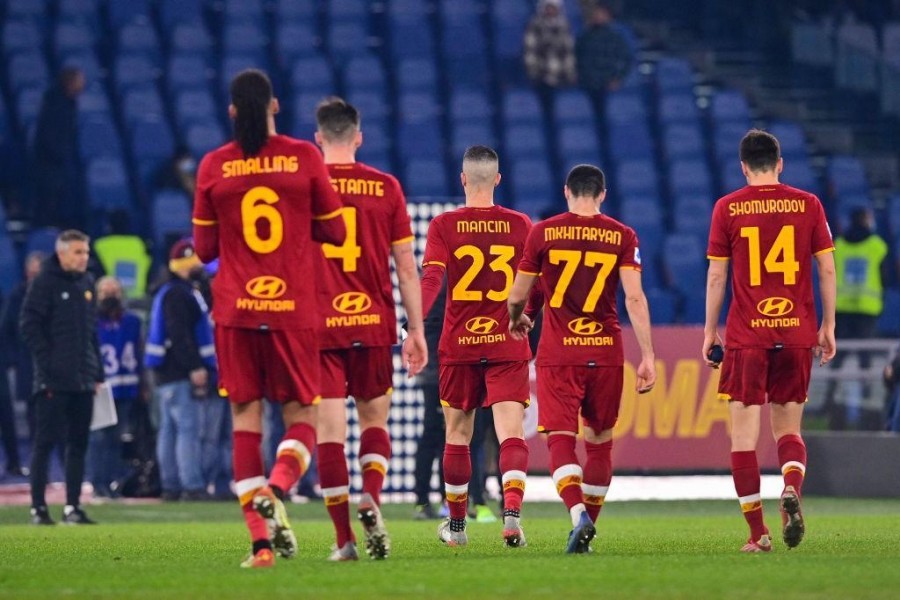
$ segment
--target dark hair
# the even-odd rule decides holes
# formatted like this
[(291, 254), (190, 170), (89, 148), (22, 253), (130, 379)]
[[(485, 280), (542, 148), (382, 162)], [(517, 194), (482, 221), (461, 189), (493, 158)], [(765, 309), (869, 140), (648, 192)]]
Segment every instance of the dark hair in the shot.
[(327, 140), (346, 140), (360, 128), (360, 115), (358, 110), (351, 104), (336, 96), (331, 96), (324, 99), (316, 106), (316, 120), (319, 131)]
[(84, 74), (78, 65), (67, 64), (61, 68), (57, 76), (57, 81), (60, 87), (67, 89)]
[(574, 167), (570, 170), (566, 180), (566, 185), (573, 196), (578, 197), (586, 197), (597, 198), (606, 189), (605, 176), (602, 170), (595, 166), (586, 164), (582, 164)]
[(257, 156), (268, 140), (268, 108), (273, 96), (272, 85), (267, 75), (262, 71), (255, 69), (248, 69), (241, 72), (234, 77), (230, 85), (231, 102), (234, 106), (237, 112), (234, 122), (234, 138), (241, 147), (245, 156)]
[(757, 129), (750, 129), (740, 141), (740, 160), (752, 171), (757, 172), (773, 170), (776, 166), (780, 156), (780, 146), (778, 140), (770, 133)]
[(463, 161), (482, 162), (495, 162), (499, 163), (498, 153), (491, 148), (483, 145), (474, 145), (467, 148), (464, 154)]

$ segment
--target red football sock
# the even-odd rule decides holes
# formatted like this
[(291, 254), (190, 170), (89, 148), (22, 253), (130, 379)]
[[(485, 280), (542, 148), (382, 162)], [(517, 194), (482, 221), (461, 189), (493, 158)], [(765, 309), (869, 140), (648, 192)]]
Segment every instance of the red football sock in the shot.
[(596, 522), (605, 501), (605, 497), (608, 491), (612, 476), (612, 440), (601, 444), (585, 442), (587, 458), (584, 467), (584, 480), (582, 487), (586, 509), (592, 521)]
[(574, 436), (557, 434), (548, 436), (548, 445), (550, 452), (550, 463), (553, 479), (558, 493), (569, 510), (584, 504), (582, 486), (583, 471), (575, 452), (576, 440)]
[(465, 519), (467, 514), (468, 494), (468, 485), (470, 481), (472, 471), (469, 445), (456, 445), (447, 443), (444, 448), (443, 465), (445, 484), (445, 490), (451, 519)]
[(731, 466), (733, 478), (741, 509), (750, 528), (752, 541), (758, 541), (762, 535), (767, 535), (768, 531), (764, 524), (761, 498), (760, 494), (761, 480), (755, 451), (731, 452)]
[(778, 457), (783, 475), (785, 486), (793, 486), (799, 496), (805, 475), (807, 459), (807, 455), (805, 443), (800, 435), (792, 434), (781, 436), (777, 442), (777, 447)]
[(323, 443), (318, 445), (316, 458), (320, 483), (325, 504), (335, 528), (337, 545), (340, 549), (347, 541), (356, 541), (351, 526), (349, 506), (349, 473), (343, 444), (337, 443)]
[(252, 542), (269, 541), (269, 534), (266, 522), (254, 509), (251, 501), (255, 494), (267, 484), (264, 474), (264, 467), (261, 452), (261, 445), (262, 435), (258, 433), (245, 431), (233, 431), (233, 469), (236, 490)]
[(378, 427), (371, 427), (362, 431), (360, 436), (359, 459), (362, 475), (363, 492), (371, 495), (376, 504), (380, 504), (380, 495), (391, 456), (391, 442), (389, 434), (386, 430)]
[(504, 511), (521, 511), (524, 494), (528, 464), (529, 451), (527, 443), (522, 438), (508, 438), (501, 443), (499, 450), (499, 467), (502, 475), (504, 507)]
[(270, 486), (276, 486), (286, 493), (300, 478), (309, 466), (312, 452), (316, 444), (316, 434), (315, 429), (311, 424), (301, 422), (293, 424), (289, 427), (277, 449), (276, 460), (269, 478)]

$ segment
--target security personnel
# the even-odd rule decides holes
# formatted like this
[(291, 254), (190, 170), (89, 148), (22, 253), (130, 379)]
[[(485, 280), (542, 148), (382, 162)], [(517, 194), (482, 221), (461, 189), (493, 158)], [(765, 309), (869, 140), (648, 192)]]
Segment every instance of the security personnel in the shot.
[(116, 210), (110, 216), (111, 233), (95, 241), (94, 249), (107, 275), (115, 277), (124, 289), (126, 297), (134, 299), (143, 297), (146, 292), (146, 285), (151, 262), (145, 243), (140, 237), (129, 233), (128, 214), (125, 210)]

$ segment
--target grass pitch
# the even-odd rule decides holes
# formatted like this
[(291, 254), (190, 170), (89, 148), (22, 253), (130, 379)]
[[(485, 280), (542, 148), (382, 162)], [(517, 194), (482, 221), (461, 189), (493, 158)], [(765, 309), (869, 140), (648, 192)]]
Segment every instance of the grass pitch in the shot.
[[(780, 522), (775, 501), (766, 502), (767, 522), (775, 537), (775, 549), (768, 555), (747, 555), (737, 552), (748, 534), (736, 502), (646, 502), (610, 503), (603, 509), (592, 555), (565, 555), (564, 546), (570, 525), (562, 503), (526, 505), (523, 521), (529, 547), (515, 550), (503, 547), (500, 524), (469, 524), (469, 547), (456, 549), (446, 548), (436, 539), (436, 522), (411, 521), (411, 506), (386, 506), (385, 512), (394, 550), (389, 560), (334, 564), (325, 560), (333, 541), (331, 524), (322, 504), (288, 507), (301, 545), (297, 558), (279, 561), (274, 569), (250, 572), (237, 566), (250, 547), (237, 504), (114, 505), (91, 507), (88, 513), (103, 524), (91, 527), (30, 527), (26, 507), (0, 507), (0, 598), (190, 598), (194, 599), (307, 598), (412, 598), (465, 600), (471, 598), (600, 598), (897, 598), (900, 587), (900, 501), (809, 499), (804, 504), (808, 535), (799, 548), (789, 551), (780, 542)], [(56, 519), (61, 507), (50, 507)]]

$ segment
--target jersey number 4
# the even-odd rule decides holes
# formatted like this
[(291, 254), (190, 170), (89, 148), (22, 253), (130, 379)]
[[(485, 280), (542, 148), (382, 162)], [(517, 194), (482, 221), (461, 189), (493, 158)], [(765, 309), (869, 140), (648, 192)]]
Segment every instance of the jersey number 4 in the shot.
[(767, 273), (782, 273), (784, 285), (795, 285), (800, 266), (795, 257), (795, 231), (793, 225), (784, 225), (761, 263), (761, 253), (759, 227), (753, 226), (741, 227), (740, 232), (741, 238), (748, 238), (749, 250), (750, 285), (755, 287), (762, 284), (761, 266), (765, 267)]
[(342, 272), (355, 272), (357, 269), (358, 260), (361, 256), (362, 250), (357, 241), (357, 208), (350, 206), (345, 206), (340, 210), (345, 223), (346, 235), (344, 243), (339, 246), (328, 243), (323, 244), (322, 246), (325, 257), (329, 259), (338, 259), (342, 261)]

